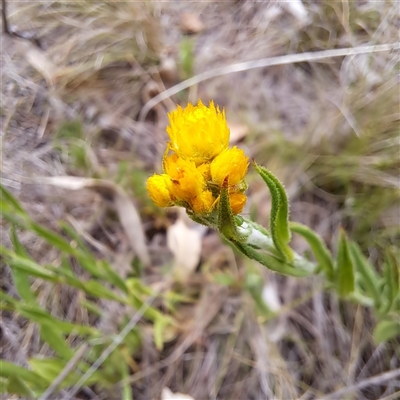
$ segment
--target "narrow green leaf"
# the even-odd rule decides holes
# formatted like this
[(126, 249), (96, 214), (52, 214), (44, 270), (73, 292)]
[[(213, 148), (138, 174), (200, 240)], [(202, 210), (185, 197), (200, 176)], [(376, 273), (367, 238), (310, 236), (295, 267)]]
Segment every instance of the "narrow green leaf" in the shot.
[(3, 200), (3, 201), (8, 203), (9, 204), (13, 207), (14, 211), (18, 212), (22, 214), (26, 214), (24, 210), (17, 199), (6, 189), (5, 189), (3, 185), (0, 184), (0, 196)]
[(398, 255), (398, 249), (393, 248), (389, 248), (386, 252), (387, 263), (389, 267), (388, 275), (392, 281), (390, 286), (391, 290), (391, 294), (392, 304), (394, 304), (396, 298), (399, 294), (400, 288), (400, 265)]
[(293, 251), (288, 245), (291, 238), (291, 235), (289, 227), (289, 206), (287, 196), (282, 183), (269, 171), (265, 168), (256, 164), (255, 163), (255, 168), (268, 187), (271, 195), (270, 229), (272, 238), (277, 249), (285, 260), (287, 259), (292, 260), (293, 258)]
[(381, 295), (379, 287), (379, 278), (375, 271), (373, 267), (362, 253), (361, 249), (359, 247), (356, 243), (350, 243), (350, 251), (356, 270), (359, 274), (361, 281), (361, 283), (364, 287), (368, 295), (373, 299), (375, 307), (379, 307), (381, 303)]
[(230, 204), (229, 200), (228, 185), (228, 179), (226, 178), (223, 184), (221, 192), (220, 197), (218, 208), (218, 229), (221, 234), (228, 240), (239, 240), (239, 236), (236, 227), (235, 221)]
[(353, 263), (350, 255), (348, 243), (345, 232), (341, 228), (340, 232), (338, 248), (337, 257), (337, 266), (336, 270), (337, 272), (336, 281), (338, 293), (340, 297), (345, 297), (349, 295), (354, 292), (355, 284), (355, 280)]
[(39, 307), (38, 306), (18, 303), (16, 307), (16, 312), (24, 317), (41, 325), (48, 324), (56, 326), (62, 333), (66, 334), (70, 334), (74, 332), (81, 335), (88, 335), (101, 336), (101, 332), (93, 327), (81, 325), (60, 320), (52, 316), (45, 310)]
[(31, 221), (30, 228), (36, 233), (43, 238), (50, 244), (62, 251), (71, 254), (75, 254), (76, 250), (64, 239), (61, 236), (37, 223)]
[(16, 375), (11, 375), (8, 380), (7, 386), (6, 387), (6, 391), (10, 394), (16, 394), (23, 397), (28, 398), (35, 398), (37, 397), (34, 391), (32, 391), (30, 387), (27, 384), (20, 376)]
[(378, 313), (382, 316), (386, 315), (396, 304), (397, 297), (399, 294), (399, 264), (397, 258), (393, 249), (387, 249), (385, 262), (384, 269), (384, 289), (382, 292), (382, 305)]
[[(36, 297), (31, 289), (31, 285), (30, 281), (29, 274), (17, 268), (12, 268), (12, 273), (15, 286), (18, 293), (21, 298), (27, 302), (36, 302)], [(11, 231), (11, 240), (13, 244), (16, 254), (23, 258), (30, 259), (28, 254), (25, 249), (20, 242), (17, 236), (15, 226), (12, 226)]]
[(375, 328), (373, 333), (374, 339), (378, 344), (389, 340), (396, 337), (396, 336), (400, 335), (400, 321), (384, 320), (378, 323)]
[(0, 376), (2, 377), (9, 378), (13, 376), (17, 376), (21, 379), (32, 384), (34, 384), (39, 388), (46, 388), (47, 384), (42, 381), (39, 375), (32, 371), (12, 363), (4, 360), (0, 360)]
[(248, 245), (238, 242), (232, 241), (235, 247), (242, 253), (249, 258), (258, 262), (266, 267), (271, 270), (279, 273), (284, 275), (296, 277), (303, 277), (311, 274), (308, 272), (291, 266), (285, 262), (279, 260), (273, 256), (265, 253), (262, 253)]
[(54, 274), (33, 261), (19, 256), (10, 250), (0, 245), (0, 251), (10, 265), (11, 269), (18, 269), (30, 275), (45, 279), (54, 282), (56, 282), (58, 279)]
[(10, 296), (1, 289), (0, 290), (0, 300), (14, 306), (19, 303), (19, 300), (16, 299), (11, 296)]
[(69, 346), (66, 341), (62, 332), (57, 326), (56, 324), (47, 323), (43, 323), (40, 327), (40, 335), (43, 341), (45, 341), (55, 352), (59, 356), (63, 359), (68, 361), (74, 356), (74, 352)]
[(164, 344), (163, 337), (163, 333), (165, 328), (167, 324), (165, 320), (163, 318), (159, 318), (154, 321), (153, 330), (154, 340), (156, 347), (159, 351), (162, 351)]
[(115, 300), (121, 303), (125, 303), (128, 301), (127, 300), (116, 294), (111, 290), (107, 288), (102, 284), (97, 281), (92, 280), (85, 282), (84, 287), (85, 287), (85, 291), (90, 294), (97, 297), (111, 300)]
[[(28, 362), (31, 367), (36, 374), (41, 377), (38, 379), (44, 380), (48, 384), (54, 381), (64, 368), (66, 364), (66, 361), (58, 359), (52, 358), (31, 358)], [(68, 375), (61, 385), (63, 387), (75, 384), (79, 378), (79, 376), (75, 370)]]
[(119, 274), (115, 272), (115, 271), (112, 267), (107, 261), (103, 260), (98, 260), (97, 264), (104, 272), (105, 279), (110, 283), (114, 285), (121, 290), (127, 294), (128, 290), (125, 282)]
[(289, 224), (291, 230), (296, 233), (302, 236), (308, 243), (314, 255), (316, 260), (321, 267), (325, 272), (327, 277), (332, 283), (334, 279), (334, 265), (331, 253), (330, 252), (323, 242), (320, 236), (306, 226), (299, 223), (291, 222)]

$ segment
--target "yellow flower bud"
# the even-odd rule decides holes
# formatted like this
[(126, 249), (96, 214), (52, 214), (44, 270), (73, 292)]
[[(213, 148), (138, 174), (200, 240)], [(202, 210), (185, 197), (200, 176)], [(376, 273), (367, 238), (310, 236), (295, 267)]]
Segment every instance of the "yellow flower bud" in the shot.
[(247, 198), (245, 194), (241, 193), (233, 193), (229, 194), (229, 200), (232, 211), (234, 215), (238, 214), (242, 211), (244, 206), (245, 206)]
[(213, 209), (215, 202), (215, 200), (213, 196), (211, 191), (205, 191), (196, 197), (191, 200), (191, 206), (193, 211), (198, 214), (209, 214)]
[(147, 183), (147, 188), (150, 196), (154, 203), (161, 207), (168, 207), (172, 205), (172, 201), (170, 192), (169, 188), (171, 184), (171, 181), (168, 175), (164, 174), (160, 175), (156, 174), (148, 178)]
[(211, 162), (210, 169), (211, 177), (213, 182), (220, 186), (222, 186), (226, 177), (228, 177), (228, 184), (230, 187), (236, 185), (243, 180), (247, 172), (249, 164), (248, 158), (243, 151), (235, 146), (235, 147), (225, 150), (220, 154)]

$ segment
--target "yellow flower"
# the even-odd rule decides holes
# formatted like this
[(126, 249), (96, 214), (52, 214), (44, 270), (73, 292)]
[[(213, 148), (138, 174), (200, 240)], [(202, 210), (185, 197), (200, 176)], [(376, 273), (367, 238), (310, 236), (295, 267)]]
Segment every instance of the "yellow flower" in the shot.
[(232, 211), (234, 215), (238, 214), (242, 211), (247, 199), (246, 195), (242, 193), (233, 193), (229, 194), (229, 200)]
[(214, 206), (215, 202), (215, 200), (213, 196), (211, 191), (205, 191), (196, 197), (192, 199), (191, 204), (192, 209), (195, 213), (200, 214), (209, 214), (212, 210)]
[(175, 152), (181, 157), (185, 159), (194, 161), (196, 165), (211, 161), (215, 157), (228, 147), (230, 132), (226, 120), (224, 111), (221, 112), (217, 106), (216, 108), (211, 100), (208, 108), (199, 100), (196, 107), (189, 103), (186, 108), (178, 106), (176, 110), (172, 111), (169, 115), (170, 126), (166, 127), (170, 140), (169, 146), (171, 150)]
[(184, 109), (180, 106), (174, 111), (169, 114), (170, 126), (166, 129), (170, 138), (163, 160), (163, 166), (164, 174), (151, 176), (146, 183), (150, 196), (157, 205), (164, 207), (175, 205), (182, 206), (196, 214), (208, 215), (212, 213), (219, 198), (225, 181), (228, 185), (229, 200), (233, 214), (237, 214), (241, 212), (246, 202), (246, 196), (243, 192), (247, 186), (244, 180), (249, 164), (248, 158), (242, 150), (236, 147), (228, 148), (229, 142), (229, 131), (224, 112), (215, 107), (212, 101), (207, 108), (200, 100), (196, 106), (190, 104)]
[(165, 173), (171, 178), (171, 185), (169, 189), (172, 197), (179, 201), (183, 201), (188, 202), (195, 197), (201, 194), (204, 190), (206, 183), (202, 174), (196, 167), (194, 162), (182, 159), (177, 154), (173, 154), (164, 158), (164, 165), (163, 165)]
[(210, 166), (210, 170), (212, 181), (221, 187), (223, 184), (226, 177), (228, 177), (228, 184), (230, 187), (238, 184), (243, 180), (247, 172), (249, 164), (248, 158), (243, 151), (235, 146), (235, 147), (225, 150), (212, 161)]
[(168, 207), (173, 205), (169, 189), (169, 187), (171, 184), (171, 180), (169, 176), (165, 174), (159, 175), (156, 174), (147, 179), (147, 188), (150, 196), (154, 203), (161, 207)]

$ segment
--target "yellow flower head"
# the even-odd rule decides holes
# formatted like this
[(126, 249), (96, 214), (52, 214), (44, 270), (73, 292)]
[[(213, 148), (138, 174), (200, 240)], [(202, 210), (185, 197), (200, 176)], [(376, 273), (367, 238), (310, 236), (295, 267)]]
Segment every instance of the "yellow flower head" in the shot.
[(228, 147), (230, 132), (226, 120), (224, 111), (221, 112), (217, 106), (216, 108), (211, 100), (208, 108), (199, 100), (196, 107), (189, 103), (184, 109), (180, 106), (169, 114), (170, 126), (166, 127), (170, 140), (170, 149), (175, 152), (181, 157), (185, 159), (194, 161), (196, 165), (210, 161)]
[(194, 162), (183, 159), (176, 154), (173, 154), (164, 158), (164, 171), (170, 178), (171, 184), (169, 189), (172, 197), (179, 201), (183, 201), (188, 202), (192, 199), (201, 194), (204, 190), (206, 183), (202, 174), (196, 167)]
[(161, 207), (168, 207), (174, 204), (173, 203), (171, 197), (169, 188), (171, 185), (171, 180), (169, 176), (165, 174), (159, 175), (156, 174), (147, 179), (147, 188), (150, 196), (154, 203)]
[(242, 211), (244, 206), (245, 206), (247, 198), (245, 194), (241, 193), (231, 193), (233, 194), (229, 194), (229, 200), (232, 211), (234, 215), (238, 214)]
[(212, 214), (220, 195), (224, 183), (228, 185), (229, 200), (233, 215), (241, 212), (246, 202), (246, 196), (243, 192), (246, 187), (244, 180), (249, 164), (248, 158), (241, 149), (236, 147), (228, 148), (229, 142), (229, 131), (224, 112), (215, 107), (212, 101), (207, 108), (200, 100), (196, 106), (190, 104), (184, 109), (180, 106), (174, 111), (169, 114), (170, 125), (167, 129), (170, 139), (163, 160), (163, 166), (164, 174), (151, 176), (147, 182), (147, 188), (150, 196), (155, 203), (162, 207), (168, 207), (174, 205), (183, 206), (195, 214), (204, 215)]
[(248, 158), (243, 151), (235, 146), (235, 147), (225, 150), (216, 157), (211, 163), (210, 168), (211, 178), (214, 183), (221, 187), (226, 177), (228, 177), (228, 186), (234, 186), (241, 182), (244, 178), (247, 172), (249, 164)]

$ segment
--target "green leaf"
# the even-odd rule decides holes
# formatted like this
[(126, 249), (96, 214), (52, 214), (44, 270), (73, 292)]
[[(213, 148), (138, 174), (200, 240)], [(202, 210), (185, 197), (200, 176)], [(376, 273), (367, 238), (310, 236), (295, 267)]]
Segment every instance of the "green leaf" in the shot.
[(70, 334), (74, 332), (81, 335), (88, 335), (101, 336), (101, 332), (94, 327), (81, 325), (60, 320), (52, 316), (45, 310), (39, 307), (34, 305), (24, 304), (18, 303), (16, 306), (16, 312), (26, 318), (39, 324), (39, 325), (48, 324), (56, 326), (62, 333), (66, 334)]
[(76, 250), (65, 240), (61, 236), (37, 223), (31, 221), (30, 227), (31, 229), (53, 246), (62, 251), (71, 254), (75, 254)]
[(338, 293), (340, 297), (346, 297), (351, 294), (354, 290), (355, 286), (355, 279), (353, 263), (350, 255), (348, 243), (345, 232), (341, 228), (340, 232), (338, 248), (337, 257), (337, 266), (336, 270), (337, 272), (336, 281)]
[(279, 273), (284, 275), (296, 277), (302, 277), (310, 275), (310, 273), (304, 270), (293, 267), (286, 262), (279, 260), (273, 256), (259, 251), (250, 246), (236, 241), (232, 241), (235, 247), (242, 253), (249, 258), (258, 262), (266, 267), (271, 270)]
[(289, 221), (289, 206), (287, 196), (283, 186), (279, 180), (269, 171), (265, 168), (256, 164), (254, 164), (257, 171), (268, 187), (271, 195), (271, 199), (270, 230), (273, 241), (277, 249), (285, 260), (293, 260), (293, 251), (288, 245), (291, 238), (288, 221)]
[(2, 377), (9, 378), (13, 376), (17, 376), (24, 381), (35, 385), (35, 387), (43, 389), (47, 387), (47, 384), (41, 380), (40, 375), (39, 375), (32, 371), (12, 363), (4, 360), (0, 360), (0, 376)]
[(127, 294), (128, 290), (125, 282), (119, 274), (115, 272), (115, 271), (112, 267), (108, 262), (104, 260), (101, 260), (97, 263), (99, 267), (103, 269), (105, 278), (108, 282), (114, 285), (121, 290)]
[(221, 234), (228, 240), (240, 240), (240, 237), (237, 231), (235, 221), (230, 204), (229, 200), (228, 185), (228, 179), (226, 178), (223, 184), (221, 192), (220, 197), (218, 208), (218, 229)]
[(34, 391), (32, 391), (30, 387), (27, 384), (20, 376), (16, 375), (11, 375), (8, 380), (8, 382), (6, 388), (6, 392), (10, 393), (11, 394), (16, 394), (20, 396), (22, 396), (26, 398), (35, 398), (37, 397)]
[(14, 211), (18, 212), (22, 214), (26, 214), (24, 210), (16, 198), (9, 191), (5, 189), (3, 185), (0, 184), (0, 196), (4, 202), (9, 204), (14, 210)]
[(14, 253), (10, 250), (0, 245), (0, 251), (10, 265), (11, 269), (18, 269), (30, 275), (45, 279), (49, 281), (56, 282), (58, 279), (54, 274), (33, 261), (19, 256)]
[(325, 245), (319, 235), (306, 226), (299, 223), (290, 222), (289, 225), (291, 230), (296, 233), (302, 236), (306, 240), (310, 247), (314, 255), (316, 260), (321, 267), (325, 272), (327, 277), (332, 283), (334, 279), (334, 265), (331, 253)]
[(375, 307), (379, 307), (381, 303), (381, 295), (379, 287), (379, 278), (375, 271), (373, 267), (362, 253), (360, 247), (355, 243), (350, 243), (350, 251), (356, 270), (359, 274), (361, 282), (365, 289), (369, 297), (373, 299)]
[(40, 335), (43, 341), (45, 341), (55, 352), (59, 356), (63, 359), (67, 361), (73, 357), (74, 351), (70, 348), (65, 339), (61, 330), (57, 326), (56, 324), (46, 323), (42, 323), (40, 329)]
[[(39, 379), (43, 380), (49, 384), (54, 381), (64, 368), (67, 362), (59, 359), (51, 358), (31, 358), (28, 362), (32, 368), (35, 373), (41, 377)], [(63, 381), (61, 385), (63, 387), (72, 385), (76, 383), (80, 376), (76, 372), (74, 369)]]
[(163, 319), (164, 318), (159, 318), (154, 321), (153, 329), (154, 331), (154, 340), (156, 347), (159, 351), (162, 351), (164, 343), (163, 337), (163, 333), (165, 328), (168, 324), (168, 321)]
[(395, 249), (389, 248), (386, 252), (386, 257), (384, 269), (384, 281), (385, 287), (382, 296), (382, 306), (379, 311), (380, 315), (386, 315), (396, 304), (396, 300), (399, 293), (399, 262), (396, 256)]
[(400, 321), (384, 320), (378, 323), (375, 328), (374, 331), (373, 335), (375, 340), (378, 344), (389, 340), (396, 337), (396, 336), (400, 335)]
[[(20, 297), (27, 302), (36, 302), (36, 297), (31, 289), (31, 285), (30, 281), (29, 274), (17, 268), (12, 268), (13, 279), (17, 291)], [(30, 258), (26, 251), (20, 242), (17, 236), (15, 226), (12, 226), (11, 231), (11, 240), (13, 244), (15, 250), (17, 254), (21, 257), (28, 259)]]
[(123, 303), (128, 303), (126, 299), (118, 295), (111, 290), (107, 288), (102, 284), (97, 281), (92, 280), (85, 282), (84, 286), (86, 292), (96, 297), (101, 298), (118, 301), (118, 302)]
[(11, 296), (10, 296), (2, 290), (0, 288), (0, 299), (2, 302), (6, 302), (14, 306), (19, 303), (19, 300), (16, 299)]

